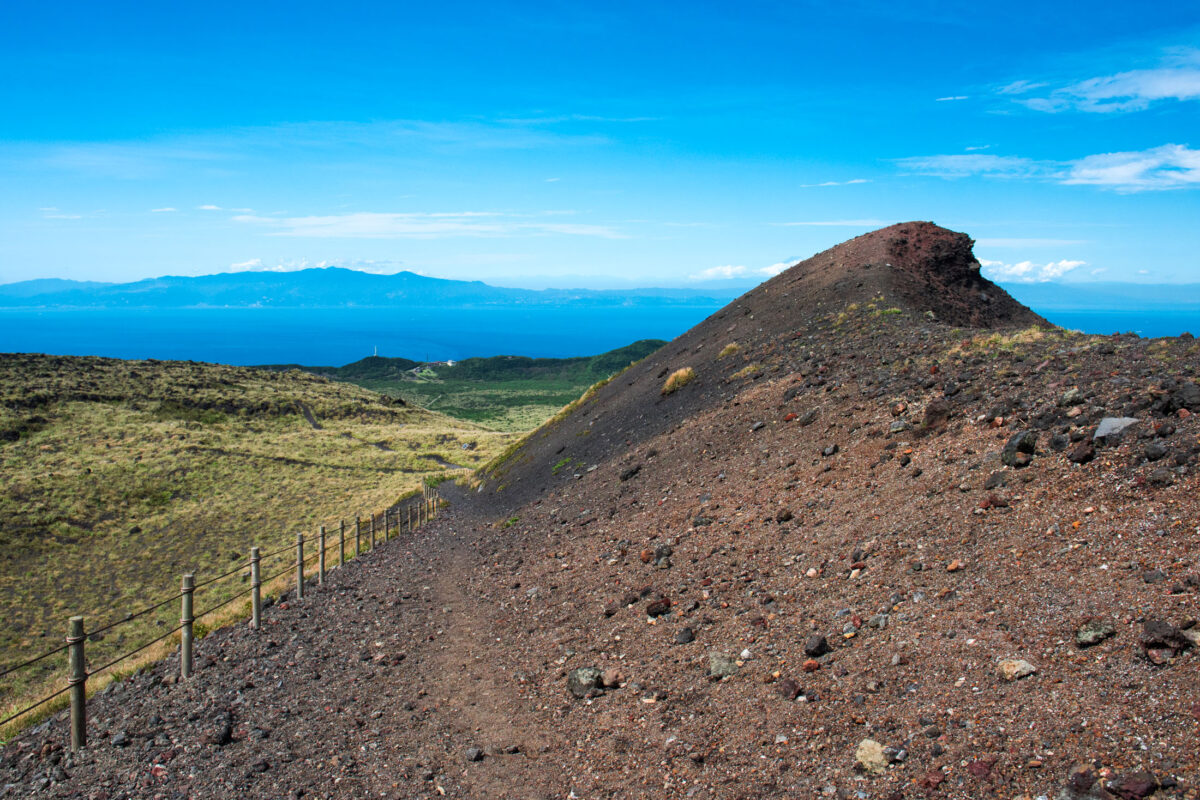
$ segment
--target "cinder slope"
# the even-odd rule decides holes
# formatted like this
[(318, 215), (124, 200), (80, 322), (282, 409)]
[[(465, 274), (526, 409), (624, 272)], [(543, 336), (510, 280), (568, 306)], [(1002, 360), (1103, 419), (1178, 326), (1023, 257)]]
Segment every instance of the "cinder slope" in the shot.
[[(483, 490), (496, 493), (506, 506), (528, 502), (554, 483), (553, 477), (564, 480), (626, 446), (664, 432), (681, 421), (728, 398), (733, 390), (728, 381), (731, 363), (749, 369), (745, 354), (768, 351), (825, 325), (849, 306), (870, 304), (875, 312), (900, 315), (923, 325), (934, 323), (990, 329), (1051, 325), (980, 274), (969, 237), (924, 221), (894, 225), (850, 240), (799, 263), (753, 289), (591, 394), (567, 416), (554, 420), (530, 436), (524, 445), (488, 470)], [(673, 371), (690, 367), (697, 377), (689, 386), (666, 397), (662, 393), (663, 383)], [(738, 354), (720, 355), (729, 344), (737, 345)]]

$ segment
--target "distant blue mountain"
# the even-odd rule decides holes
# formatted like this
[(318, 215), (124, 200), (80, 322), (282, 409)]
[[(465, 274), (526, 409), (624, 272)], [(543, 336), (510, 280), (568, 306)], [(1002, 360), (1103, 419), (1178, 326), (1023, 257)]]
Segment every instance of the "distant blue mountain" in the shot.
[(50, 279), (0, 285), (0, 307), (151, 308), (258, 308), (307, 308), (417, 306), (466, 307), (481, 305), (571, 305), (608, 306), (693, 304), (700, 301), (728, 301), (745, 291), (738, 288), (702, 289), (629, 289), (613, 290), (559, 289), (533, 290), (496, 287), (477, 281), (458, 281), (421, 276), (407, 271), (389, 275), (372, 274), (330, 266), (283, 273), (263, 272), (239, 272), (193, 277), (168, 276), (129, 283), (109, 284)]
[(1025, 284), (1021, 283), (1003, 284), (1005, 289), (1019, 301), (1036, 310), (1047, 309), (1073, 310), (1092, 309), (1118, 309), (1132, 311), (1155, 308), (1185, 308), (1193, 306), (1200, 310), (1200, 283), (1186, 284), (1153, 284), (1099, 282), (1095, 283), (1045, 283)]

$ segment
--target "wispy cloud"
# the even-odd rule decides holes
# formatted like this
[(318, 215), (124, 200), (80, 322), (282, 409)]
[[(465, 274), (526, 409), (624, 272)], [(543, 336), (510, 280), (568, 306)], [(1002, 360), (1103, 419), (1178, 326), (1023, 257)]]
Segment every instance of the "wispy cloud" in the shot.
[[(351, 147), (385, 157), (395, 154), (411, 155), (414, 150), (436, 153), (458, 153), (466, 151), (525, 150), (567, 147), (607, 146), (612, 139), (594, 130), (549, 125), (553, 118), (540, 119), (428, 120), (401, 119), (354, 122), (332, 120), (245, 127), (213, 132), (173, 134), (119, 142), (81, 141), (33, 142), (7, 147), (0, 155), (0, 163), (25, 170), (49, 169), (129, 180), (153, 179), (181, 169), (225, 170), (266, 154), (316, 155)], [(606, 118), (577, 115), (558, 119), (597, 122), (638, 122), (641, 118)]]
[(748, 278), (771, 277), (777, 275), (795, 264), (797, 260), (793, 259), (763, 267), (751, 269), (744, 265), (724, 265), (707, 268), (697, 273), (688, 276), (688, 280), (695, 281), (727, 280), (744, 277)]
[(164, 207), (160, 208), (156, 208), (152, 209), (150, 213), (160, 213), (175, 212), (179, 209), (172, 207)]
[(254, 258), (246, 261), (231, 263), (230, 268), (236, 271), (256, 270), (262, 268), (263, 263), (261, 258)]
[(1192, 150), (1183, 145), (1170, 144), (1143, 151), (1108, 153), (1088, 156), (1073, 163), (1063, 183), (1119, 187), (1126, 190), (1169, 189), (1200, 186), (1200, 150)]
[(1071, 246), (1087, 244), (1087, 240), (1080, 240), (1045, 238), (981, 238), (976, 240), (976, 245), (980, 247), (1007, 248), (1040, 247)]
[(458, 237), (495, 237), (554, 234), (618, 239), (628, 237), (609, 226), (579, 223), (549, 222), (529, 217), (491, 212), (397, 213), (359, 212), (336, 215), (284, 217), (279, 218), (237, 214), (233, 219), (238, 222), (258, 225), (268, 229), (272, 235), (320, 238), (423, 239)]
[(217, 211), (224, 210), (219, 206), (211, 204), (207, 204), (198, 206), (198, 210)]
[(936, 102), (963, 101), (969, 99), (969, 96), (965, 95), (958, 95), (954, 96), (948, 96), (936, 98), (935, 101)]
[(990, 178), (1047, 180), (1067, 185), (1090, 185), (1127, 192), (1188, 188), (1200, 186), (1200, 150), (1191, 150), (1186, 145), (1169, 144), (1141, 151), (1095, 154), (1068, 161), (1037, 160), (1019, 157), (976, 154), (958, 154), (927, 156), (898, 159), (897, 165), (912, 173), (954, 179), (978, 176)]
[(851, 185), (870, 183), (872, 180), (859, 178), (845, 181), (827, 181), (818, 183), (802, 184), (797, 188), (806, 188), (827, 187)]
[(780, 226), (801, 226), (824, 227), (881, 227), (892, 223), (884, 220), (874, 219), (854, 219), (852, 220), (799, 221), (781, 222), (772, 224)]
[(723, 265), (708, 268), (694, 274), (688, 276), (690, 280), (702, 281), (711, 280), (730, 279), (743, 276), (747, 273), (747, 267), (744, 265)]
[(997, 89), (997, 93), (1009, 95), (1017, 95), (1026, 93), (1049, 85), (1043, 82), (1037, 82), (1026, 80), (1018, 80)]
[(979, 175), (991, 177), (1014, 178), (1030, 177), (1045, 174), (1047, 164), (1026, 158), (981, 154), (950, 154), (904, 158), (898, 159), (897, 164), (903, 169), (919, 174), (950, 178), (958, 178)]
[[(1200, 50), (1176, 51), (1170, 62), (1156, 68), (1132, 70), (1086, 79), (1052, 89), (1049, 93), (1020, 98), (1016, 101), (1036, 111), (1057, 112), (1072, 110), (1095, 113), (1111, 113), (1143, 110), (1160, 101), (1187, 101), (1200, 99)], [(1026, 81), (1018, 81), (997, 90), (1003, 95), (1026, 95), (1037, 89), (1045, 88), (1048, 84)]]
[(1031, 261), (1024, 261), (1012, 264), (984, 259), (978, 259), (986, 275), (993, 280), (1032, 283), (1053, 281), (1078, 268), (1084, 266), (1087, 262), (1080, 260), (1063, 260), (1041, 264), (1036, 264)]

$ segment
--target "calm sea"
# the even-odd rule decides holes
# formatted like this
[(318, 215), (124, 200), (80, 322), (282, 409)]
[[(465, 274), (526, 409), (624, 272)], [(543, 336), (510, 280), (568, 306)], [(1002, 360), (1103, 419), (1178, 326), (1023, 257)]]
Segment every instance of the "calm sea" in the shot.
[[(375, 353), (428, 361), (503, 354), (556, 357), (597, 354), (646, 338), (672, 339), (720, 308), (715, 303), (682, 306), (579, 308), (544, 307), (484, 307), (469, 309), (410, 308), (402, 311), (379, 308), (345, 309), (0, 309), (0, 352), (37, 352), (54, 354), (192, 360), (236, 364), (299, 363), (311, 365), (342, 365)], [(1157, 311), (1038, 309), (1055, 324), (1092, 333), (1135, 332), (1143, 336), (1170, 336), (1189, 331), (1200, 336), (1200, 313), (1194, 309)]]
[(374, 354), (423, 360), (439, 360), (514, 354), (538, 357), (564, 357), (602, 353), (646, 338), (672, 339), (719, 309), (714, 305), (564, 309), (560, 307), (486, 307), (469, 309), (409, 308), (399, 311), (381, 308), (343, 309), (0, 309), (0, 352), (35, 352), (64, 355), (97, 355), (133, 359), (191, 360), (243, 365), (282, 363), (337, 366)]

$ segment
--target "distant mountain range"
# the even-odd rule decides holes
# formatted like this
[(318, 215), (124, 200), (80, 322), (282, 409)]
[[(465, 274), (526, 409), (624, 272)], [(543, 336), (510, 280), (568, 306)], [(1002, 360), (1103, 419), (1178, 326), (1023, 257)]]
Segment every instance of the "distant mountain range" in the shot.
[(0, 285), (0, 307), (157, 308), (252, 308), (256, 307), (299, 308), (417, 306), (531, 305), (656, 306), (718, 301), (723, 303), (745, 292), (745, 287), (698, 289), (655, 288), (610, 290), (566, 289), (533, 290), (496, 287), (477, 281), (461, 281), (428, 277), (405, 271), (387, 276), (334, 267), (285, 272), (239, 272), (193, 277), (169, 276), (128, 283), (79, 282), (59, 279), (43, 279)]
[(1099, 282), (1062, 284), (1050, 283), (1022, 283), (1004, 284), (1004, 288), (1019, 301), (1036, 310), (1111, 309), (1139, 309), (1170, 308), (1174, 309), (1194, 307), (1200, 312), (1200, 283), (1184, 284), (1153, 284)]

